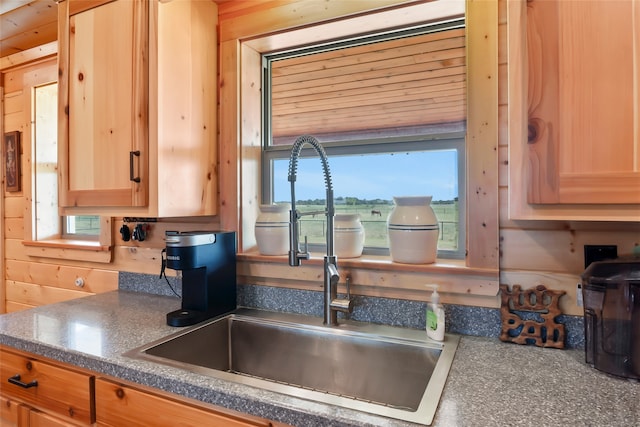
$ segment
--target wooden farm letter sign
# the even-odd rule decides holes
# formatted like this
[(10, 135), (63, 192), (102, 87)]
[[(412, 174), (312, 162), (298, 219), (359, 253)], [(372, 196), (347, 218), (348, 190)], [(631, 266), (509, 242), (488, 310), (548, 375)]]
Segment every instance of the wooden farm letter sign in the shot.
[[(520, 285), (514, 285), (510, 292), (507, 285), (500, 285), (501, 293), (501, 309), (502, 329), (500, 337), (502, 341), (520, 344), (534, 344), (540, 347), (565, 348), (565, 325), (556, 322), (556, 317), (560, 316), (559, 298), (567, 292), (548, 290), (542, 284), (533, 289), (522, 291)], [(529, 314), (533, 317), (541, 317), (542, 321), (535, 319), (522, 319), (516, 312), (520, 312), (524, 315)]]

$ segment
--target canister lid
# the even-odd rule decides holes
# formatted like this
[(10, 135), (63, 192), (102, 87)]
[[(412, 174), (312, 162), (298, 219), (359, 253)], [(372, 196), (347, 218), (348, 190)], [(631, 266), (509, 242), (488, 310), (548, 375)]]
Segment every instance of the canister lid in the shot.
[(628, 257), (621, 257), (616, 259), (599, 261), (591, 263), (581, 276), (584, 282), (619, 282), (640, 281), (640, 257), (630, 256)]

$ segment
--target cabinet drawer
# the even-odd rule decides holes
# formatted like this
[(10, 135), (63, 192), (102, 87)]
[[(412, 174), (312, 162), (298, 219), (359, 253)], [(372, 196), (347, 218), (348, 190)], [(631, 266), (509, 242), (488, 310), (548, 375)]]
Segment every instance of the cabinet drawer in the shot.
[(152, 418), (154, 427), (172, 427), (177, 425), (198, 427), (203, 426), (244, 427), (251, 426), (274, 426), (268, 420), (239, 413), (222, 408), (210, 409), (196, 403), (189, 403), (185, 400), (144, 391), (118, 383), (98, 378), (96, 382), (96, 417), (97, 425), (102, 427), (111, 426), (127, 426), (149, 425)]
[(94, 377), (88, 374), (58, 366), (29, 357), (4, 350), (0, 350), (0, 387), (2, 394), (10, 398), (18, 399), (48, 412), (56, 414), (73, 421), (88, 424), (95, 421), (95, 413), (93, 405), (94, 383)]
[(4, 427), (13, 427), (19, 425), (19, 413), (21, 405), (18, 403), (3, 396), (0, 396), (0, 425)]

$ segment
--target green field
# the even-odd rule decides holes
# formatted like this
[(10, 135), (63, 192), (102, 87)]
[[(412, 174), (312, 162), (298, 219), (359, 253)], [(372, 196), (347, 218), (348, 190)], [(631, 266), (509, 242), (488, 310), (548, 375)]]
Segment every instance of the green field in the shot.
[[(394, 205), (390, 203), (388, 204), (352, 205), (335, 204), (336, 213), (356, 213), (360, 215), (361, 221), (365, 229), (365, 246), (388, 248), (387, 225), (387, 219)], [(437, 203), (432, 205), (440, 224), (439, 249), (456, 249), (458, 236), (458, 205), (457, 201)], [(301, 219), (300, 234), (302, 243), (306, 234), (309, 244), (324, 244), (326, 240), (326, 222), (324, 214), (318, 214), (313, 217), (304, 215)], [(297, 204), (296, 208), (301, 212), (310, 212), (324, 209), (325, 206)], [(377, 211), (381, 214), (372, 213)]]
[[(387, 219), (394, 205), (390, 202), (386, 204), (358, 204), (354, 205), (336, 204), (335, 209), (337, 213), (356, 213), (360, 215), (361, 221), (365, 229), (365, 246), (388, 248)], [(458, 205), (456, 201), (431, 204), (440, 224), (439, 249), (456, 249), (458, 236)], [(303, 216), (301, 220), (301, 243), (307, 235), (309, 244), (324, 244), (326, 240), (326, 219), (323, 213), (312, 216)], [(82, 235), (94, 235), (99, 234), (99, 216), (77, 216), (76, 221), (76, 233)], [(307, 212), (323, 210), (325, 205), (297, 204), (296, 208), (302, 212)]]
[(73, 234), (88, 236), (95, 236), (100, 234), (100, 216), (95, 216), (84, 215), (82, 216), (75, 216), (75, 230), (67, 230), (73, 232)]

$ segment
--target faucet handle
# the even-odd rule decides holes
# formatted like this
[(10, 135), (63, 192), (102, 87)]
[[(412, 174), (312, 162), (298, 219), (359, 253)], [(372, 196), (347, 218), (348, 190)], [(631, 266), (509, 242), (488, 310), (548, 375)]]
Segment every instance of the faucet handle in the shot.
[(346, 276), (346, 290), (347, 294), (345, 298), (336, 298), (331, 301), (330, 304), (331, 309), (335, 310), (340, 311), (347, 314), (352, 313), (354, 305), (352, 298), (351, 300), (350, 287), (350, 280), (351, 280), (350, 276)]
[(308, 238), (305, 234), (304, 241), (304, 243), (303, 250), (298, 252), (298, 258), (307, 260), (311, 257), (310, 256), (308, 249)]

